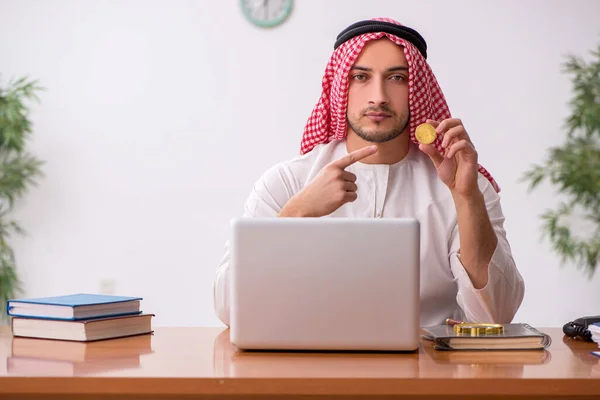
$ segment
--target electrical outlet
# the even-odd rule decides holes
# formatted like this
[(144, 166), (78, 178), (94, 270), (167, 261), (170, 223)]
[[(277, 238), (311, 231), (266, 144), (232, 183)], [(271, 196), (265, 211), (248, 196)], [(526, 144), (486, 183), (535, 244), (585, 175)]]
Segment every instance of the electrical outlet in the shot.
[(114, 279), (105, 279), (100, 281), (100, 292), (101, 294), (110, 295), (114, 295), (116, 283)]

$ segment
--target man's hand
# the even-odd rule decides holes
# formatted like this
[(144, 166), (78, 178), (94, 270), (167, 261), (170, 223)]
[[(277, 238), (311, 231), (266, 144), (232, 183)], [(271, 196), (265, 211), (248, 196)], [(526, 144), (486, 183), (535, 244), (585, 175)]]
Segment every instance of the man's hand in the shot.
[(436, 167), (439, 177), (451, 190), (457, 212), (457, 220), (460, 242), (461, 261), (475, 288), (480, 289), (485, 287), (488, 282), (488, 266), (497, 245), (498, 240), (488, 215), (483, 195), (479, 189), (478, 182), (478, 155), (460, 119), (446, 119), (441, 122), (426, 120), (435, 127), (438, 134), (444, 134), (441, 145), (446, 151), (446, 155), (442, 156), (433, 146), (420, 144), (419, 148), (430, 157)]
[(315, 178), (304, 188), (299, 193), (292, 197), (279, 213), (279, 217), (320, 217), (330, 214), (346, 203), (355, 201), (357, 198), (357, 193), (356, 176), (352, 173), (344, 170), (349, 166), (377, 152), (377, 146), (369, 146), (352, 152), (339, 159), (332, 162), (323, 168)]
[(432, 145), (419, 144), (419, 148), (429, 156), (433, 162), (438, 172), (440, 179), (449, 187), (453, 194), (465, 198), (471, 197), (479, 192), (478, 181), (478, 155), (462, 123), (459, 119), (446, 119), (441, 122), (430, 120), (426, 122), (436, 127), (437, 134), (443, 134), (442, 146), (446, 151), (446, 155), (442, 156)]

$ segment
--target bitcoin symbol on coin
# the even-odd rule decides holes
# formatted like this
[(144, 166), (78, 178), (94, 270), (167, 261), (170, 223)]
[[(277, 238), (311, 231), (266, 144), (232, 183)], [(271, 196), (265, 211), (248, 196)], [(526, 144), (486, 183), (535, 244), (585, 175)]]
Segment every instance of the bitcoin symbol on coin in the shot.
[(417, 139), (420, 143), (427, 144), (433, 143), (437, 136), (435, 128), (431, 124), (423, 123), (416, 128), (415, 135)]

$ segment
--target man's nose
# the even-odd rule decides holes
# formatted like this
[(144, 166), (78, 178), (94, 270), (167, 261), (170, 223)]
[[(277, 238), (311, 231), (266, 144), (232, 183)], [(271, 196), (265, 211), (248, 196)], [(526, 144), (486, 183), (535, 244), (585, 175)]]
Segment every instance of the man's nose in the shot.
[(382, 80), (374, 79), (372, 82), (370, 94), (369, 99), (369, 103), (376, 106), (380, 106), (388, 104), (390, 100), (385, 86), (385, 82)]

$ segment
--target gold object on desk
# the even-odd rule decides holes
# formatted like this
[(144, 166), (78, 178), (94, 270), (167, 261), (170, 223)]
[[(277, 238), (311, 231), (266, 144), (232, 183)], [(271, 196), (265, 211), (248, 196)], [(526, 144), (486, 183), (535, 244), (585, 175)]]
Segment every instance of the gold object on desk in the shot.
[(504, 333), (504, 329), (503, 325), (499, 324), (487, 323), (460, 323), (454, 325), (453, 328), (454, 332), (460, 334), (464, 334), (472, 336), (492, 335)]

